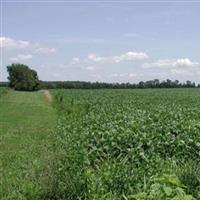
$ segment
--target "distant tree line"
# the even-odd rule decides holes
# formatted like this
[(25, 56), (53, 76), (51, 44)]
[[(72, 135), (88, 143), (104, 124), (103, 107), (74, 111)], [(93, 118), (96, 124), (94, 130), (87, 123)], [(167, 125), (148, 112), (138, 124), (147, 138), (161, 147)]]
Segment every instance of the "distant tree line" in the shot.
[(9, 82), (4, 81), (0, 81), (0, 87), (8, 87), (9, 86)]
[(189, 88), (200, 87), (200, 83), (199, 85), (197, 85), (193, 82), (189, 81), (189, 80), (184, 83), (182, 83), (177, 80), (174, 81), (169, 79), (162, 81), (158, 79), (151, 80), (147, 81), (141, 81), (138, 83), (114, 83), (96, 82), (74, 81), (40, 81), (38, 77), (37, 72), (31, 69), (26, 65), (22, 64), (13, 64), (9, 66), (7, 66), (7, 70), (9, 75), (8, 78), (9, 82), (0, 82), (0, 87), (8, 87), (8, 86), (17, 90), (29, 91), (33, 91), (41, 89), (134, 89), (139, 88), (143, 89), (148, 88)]
[(155, 80), (143, 81), (142, 81), (138, 83), (113, 83), (95, 82), (75, 81), (42, 81), (41, 84), (41, 88), (52, 89), (133, 89), (142, 88), (140, 89), (147, 88), (189, 88), (200, 87), (200, 85), (197, 85), (193, 82), (189, 81), (189, 80), (184, 83), (182, 83), (177, 80), (173, 81), (169, 79), (168, 79), (164, 81), (160, 81), (157, 79), (153, 79)]
[[(39, 83), (39, 87), (37, 84), (37, 89), (134, 89), (141, 88), (139, 89), (152, 88), (191, 88), (200, 87), (200, 84), (196, 85), (195, 83), (190, 81), (186, 81), (185, 83), (182, 83), (177, 80), (173, 81), (169, 79), (168, 79), (164, 81), (160, 81), (157, 79), (153, 80), (145, 81), (141, 81), (138, 83), (115, 83), (95, 82), (75, 81), (40, 81)], [(0, 87), (9, 87), (9, 82), (0, 82)]]

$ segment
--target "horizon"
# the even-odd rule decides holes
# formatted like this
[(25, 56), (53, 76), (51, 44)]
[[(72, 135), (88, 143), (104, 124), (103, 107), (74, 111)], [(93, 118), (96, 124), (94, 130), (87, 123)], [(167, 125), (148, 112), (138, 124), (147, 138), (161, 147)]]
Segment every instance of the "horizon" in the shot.
[(82, 81), (116, 83), (136, 83), (149, 80), (158, 79), (161, 81), (166, 79), (177, 80), (184, 83), (188, 80), (200, 84), (200, 60), (198, 52), (200, 52), (200, 20), (200, 1), (125, 1), (67, 1), (21, 1), (1, 0), (1, 34), (0, 38), (1, 58), (1, 72), (0, 81), (7, 81), (7, 77), (6, 66), (16, 62), (25, 64), (37, 71), (40, 79), (44, 81)]

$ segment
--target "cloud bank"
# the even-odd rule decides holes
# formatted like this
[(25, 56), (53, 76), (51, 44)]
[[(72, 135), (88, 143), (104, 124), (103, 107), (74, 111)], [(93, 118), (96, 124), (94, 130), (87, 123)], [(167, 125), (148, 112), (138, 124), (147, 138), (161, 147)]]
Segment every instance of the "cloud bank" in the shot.
[(10, 58), (10, 61), (16, 62), (28, 60), (32, 58), (33, 56), (30, 54), (19, 54), (15, 57)]
[(111, 64), (115, 64), (120, 63), (126, 61), (140, 61), (148, 59), (150, 57), (144, 52), (132, 52), (130, 51), (120, 55), (106, 56), (98, 56), (97, 54), (93, 53), (87, 54), (89, 55), (85, 58), (81, 60), (80, 58), (76, 57), (72, 58), (71, 62), (69, 63), (73, 64), (88, 63), (92, 62), (94, 63)]
[(12, 38), (6, 37), (0, 37), (0, 48), (5, 48), (7, 50), (30, 50), (34, 52), (35, 53), (40, 53), (44, 54), (49, 53), (56, 53), (57, 50), (54, 48), (52, 48), (46, 47), (41, 44), (37, 43), (33, 43), (29, 41), (21, 40), (17, 40)]
[(152, 68), (156, 67), (161, 68), (167, 68), (186, 67), (186, 68), (189, 67), (200, 67), (200, 63), (191, 61), (189, 58), (181, 58), (177, 59), (162, 59), (155, 61), (157, 62), (149, 63), (145, 63), (142, 65), (144, 69), (145, 68)]

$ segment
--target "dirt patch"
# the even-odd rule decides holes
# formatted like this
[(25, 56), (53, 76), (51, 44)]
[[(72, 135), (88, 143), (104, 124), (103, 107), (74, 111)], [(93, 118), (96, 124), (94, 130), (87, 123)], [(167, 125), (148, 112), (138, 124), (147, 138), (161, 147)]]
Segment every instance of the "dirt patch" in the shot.
[(50, 103), (52, 102), (52, 96), (48, 90), (43, 90), (44, 94), (46, 100)]

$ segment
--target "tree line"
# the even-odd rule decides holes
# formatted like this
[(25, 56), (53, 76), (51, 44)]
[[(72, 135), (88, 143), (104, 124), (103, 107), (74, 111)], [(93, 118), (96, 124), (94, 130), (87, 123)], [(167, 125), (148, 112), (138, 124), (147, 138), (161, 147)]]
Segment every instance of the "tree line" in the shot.
[(193, 82), (189, 81), (189, 80), (183, 83), (178, 81), (179, 80), (172, 80), (168, 79), (163, 81), (161, 81), (158, 79), (151, 80), (147, 81), (141, 81), (138, 83), (113, 83), (97, 82), (75, 81), (43, 81), (39, 80), (37, 73), (37, 72), (31, 69), (26, 65), (22, 64), (13, 64), (9, 66), (7, 66), (7, 70), (9, 75), (8, 78), (9, 82), (0, 82), (0, 87), (10, 87), (16, 89), (14, 90), (33, 91), (41, 89), (134, 89), (141, 88), (139, 89), (152, 88), (191, 88), (200, 87), (200, 83), (199, 85), (197, 85)]
[(115, 83), (95, 82), (75, 81), (42, 81), (41, 83), (42, 85), (41, 86), (42, 88), (51, 89), (133, 89), (142, 88), (140, 89), (149, 88), (192, 88), (200, 86), (200, 85), (196, 86), (197, 85), (193, 82), (189, 81), (189, 80), (184, 83), (182, 83), (177, 80), (173, 81), (169, 79), (168, 79), (164, 81), (160, 81), (157, 79), (153, 79), (155, 80), (143, 81), (142, 81), (138, 83)]
[[(190, 81), (186, 81), (185, 83), (179, 83), (179, 81), (173, 81), (168, 79), (164, 81), (160, 81), (157, 79), (153, 80), (142, 82), (144, 81), (142, 81), (138, 83), (113, 83), (95, 82), (75, 81), (40, 81), (39, 84), (40, 82), (38, 89), (134, 89), (157, 88), (191, 88), (200, 87), (200, 84), (196, 85), (195, 83)], [(0, 82), (0, 87), (9, 87), (9, 82)]]

